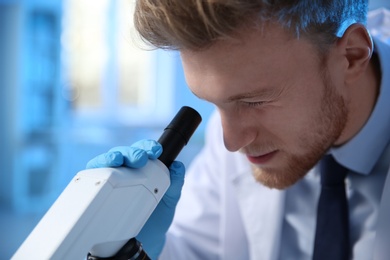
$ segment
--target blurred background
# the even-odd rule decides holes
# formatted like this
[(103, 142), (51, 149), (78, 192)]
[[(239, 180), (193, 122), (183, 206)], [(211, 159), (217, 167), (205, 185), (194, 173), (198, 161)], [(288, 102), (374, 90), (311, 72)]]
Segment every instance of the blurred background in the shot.
[[(0, 0), (0, 173), (0, 259), (9, 259), (76, 173), (84, 169), (88, 160), (114, 146), (127, 145), (144, 138), (158, 138), (166, 125), (182, 105), (192, 106), (202, 114), (204, 120), (199, 129), (179, 157), (187, 166), (203, 144), (204, 126), (214, 106), (194, 98), (186, 86), (178, 53), (171, 51), (148, 50), (136, 36), (132, 23), (133, 0)], [(390, 8), (389, 0), (370, 2), (370, 9), (386, 6)]]
[(0, 184), (0, 259), (9, 259), (75, 174), (84, 169), (87, 161), (115, 146), (128, 145), (142, 138), (158, 138), (175, 113), (184, 105), (192, 106), (202, 114), (204, 121), (179, 158), (187, 165), (202, 145), (204, 125), (213, 107), (196, 99), (186, 87), (178, 52), (144, 50), (146, 46), (137, 38), (132, 25), (133, 4), (128, 0), (52, 0), (0, 1), (0, 162), (1, 167)]

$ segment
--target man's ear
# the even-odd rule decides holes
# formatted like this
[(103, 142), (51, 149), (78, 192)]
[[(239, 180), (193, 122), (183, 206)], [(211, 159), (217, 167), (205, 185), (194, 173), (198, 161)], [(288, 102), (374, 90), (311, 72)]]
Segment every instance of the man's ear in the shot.
[(348, 65), (346, 69), (345, 79), (346, 83), (350, 83), (358, 79), (364, 72), (366, 70), (373, 52), (373, 43), (371, 37), (368, 32), (364, 25), (360, 24), (353, 24), (347, 29), (342, 37), (338, 41), (337, 46), (342, 53)]

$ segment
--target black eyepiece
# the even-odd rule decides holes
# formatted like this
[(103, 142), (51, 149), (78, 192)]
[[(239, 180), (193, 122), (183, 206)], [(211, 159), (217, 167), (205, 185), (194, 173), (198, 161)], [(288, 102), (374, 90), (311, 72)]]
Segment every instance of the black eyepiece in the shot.
[(163, 152), (159, 158), (168, 168), (183, 148), (186, 145), (200, 123), (202, 119), (200, 115), (197, 111), (190, 107), (184, 105), (178, 112), (172, 120), (165, 129), (158, 141), (163, 147)]

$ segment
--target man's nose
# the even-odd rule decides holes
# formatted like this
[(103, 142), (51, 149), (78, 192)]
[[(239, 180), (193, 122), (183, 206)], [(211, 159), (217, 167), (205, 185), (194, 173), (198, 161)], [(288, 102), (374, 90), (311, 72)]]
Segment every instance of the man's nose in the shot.
[(223, 131), (224, 144), (228, 151), (234, 152), (248, 145), (254, 141), (256, 137), (256, 130), (251, 123), (248, 118), (240, 116), (228, 114), (221, 111), (221, 119)]

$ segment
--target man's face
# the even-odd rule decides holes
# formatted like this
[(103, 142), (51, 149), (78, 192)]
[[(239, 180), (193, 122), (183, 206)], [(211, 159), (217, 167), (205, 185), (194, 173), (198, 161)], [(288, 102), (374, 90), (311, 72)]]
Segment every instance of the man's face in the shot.
[(218, 42), (208, 49), (200, 51), (181, 50), (182, 61), (187, 82), (194, 95), (213, 103), (218, 107), (222, 120), (224, 142), (227, 149), (231, 151), (242, 151), (253, 165), (255, 178), (266, 186), (280, 189), (290, 186), (303, 177), (317, 162), (330, 146), (334, 145), (340, 137), (347, 121), (347, 110), (340, 91), (341, 81), (334, 69), (329, 70), (309, 41), (293, 38), (285, 31), (276, 25), (266, 25), (263, 31), (242, 30), (242, 41), (227, 40)]

